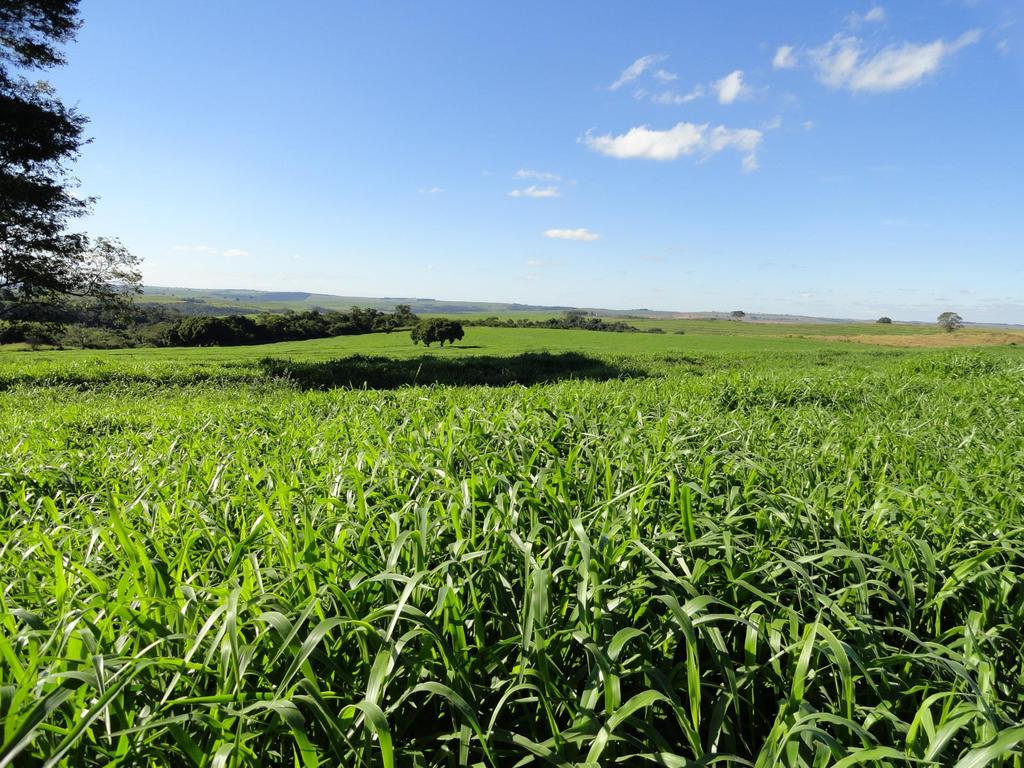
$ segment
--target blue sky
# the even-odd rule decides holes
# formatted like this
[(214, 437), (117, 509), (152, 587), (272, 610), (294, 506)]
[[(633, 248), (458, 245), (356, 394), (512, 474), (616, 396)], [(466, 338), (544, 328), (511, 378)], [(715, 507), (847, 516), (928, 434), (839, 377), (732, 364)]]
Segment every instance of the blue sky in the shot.
[(76, 169), (85, 193), (100, 196), (89, 231), (118, 236), (143, 259), (145, 280), (156, 285), (246, 288), (674, 310), (732, 310), (929, 320), (949, 308), (974, 321), (1024, 323), (1024, 3), (991, 0), (884, 3), (612, 2), (327, 2), (82, 0), (84, 26), (64, 68), (49, 75), (59, 92), (91, 118), (89, 144)]

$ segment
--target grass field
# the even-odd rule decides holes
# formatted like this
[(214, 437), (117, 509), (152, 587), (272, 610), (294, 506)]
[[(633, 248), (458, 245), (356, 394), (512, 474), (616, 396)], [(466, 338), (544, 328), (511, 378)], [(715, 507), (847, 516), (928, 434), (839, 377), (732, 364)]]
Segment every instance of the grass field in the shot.
[(470, 328), (463, 347), (423, 350), (401, 333), (229, 349), (0, 353), (0, 766), (478, 766), (1017, 766), (1024, 760), (1024, 347), (918, 350), (755, 333), (663, 335)]

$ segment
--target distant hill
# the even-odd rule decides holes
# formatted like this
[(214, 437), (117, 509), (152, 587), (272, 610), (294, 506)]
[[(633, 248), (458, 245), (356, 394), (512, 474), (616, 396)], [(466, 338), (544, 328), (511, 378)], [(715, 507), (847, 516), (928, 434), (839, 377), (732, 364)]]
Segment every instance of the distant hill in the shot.
[[(416, 314), (491, 315), (560, 313), (571, 310), (585, 311), (604, 317), (655, 319), (730, 320), (731, 312), (676, 312), (645, 309), (616, 310), (603, 308), (468, 301), (448, 301), (419, 297), (380, 297), (344, 296), (296, 291), (265, 291), (241, 289), (200, 289), (177, 287), (145, 286), (140, 301), (170, 305), (186, 314), (251, 314), (261, 312), (305, 311), (314, 309), (329, 310), (344, 310), (354, 306), (390, 311), (400, 304), (408, 304)], [(844, 318), (826, 318), (800, 315), (748, 312), (742, 322), (749, 323), (836, 324), (869, 323), (873, 321)], [(1008, 328), (1022, 328), (1022, 325), (965, 323), (970, 326)], [(899, 324), (931, 326), (935, 323), (915, 321), (895, 321)]]
[[(369, 307), (384, 311), (393, 309), (399, 304), (409, 304), (417, 314), (479, 314), (483, 313), (504, 314), (516, 312), (563, 312), (576, 307), (468, 301), (444, 301), (419, 297), (381, 297), (343, 296), (304, 292), (283, 292), (237, 289), (199, 289), (175, 287), (145, 286), (140, 301), (167, 304), (184, 303), (201, 304), (229, 311), (248, 310), (271, 311), (325, 309), (347, 309), (352, 306)], [(635, 310), (628, 312), (595, 308), (584, 308), (597, 314), (612, 315), (635, 314), (639, 316), (671, 317), (671, 313), (650, 313), (646, 310)]]

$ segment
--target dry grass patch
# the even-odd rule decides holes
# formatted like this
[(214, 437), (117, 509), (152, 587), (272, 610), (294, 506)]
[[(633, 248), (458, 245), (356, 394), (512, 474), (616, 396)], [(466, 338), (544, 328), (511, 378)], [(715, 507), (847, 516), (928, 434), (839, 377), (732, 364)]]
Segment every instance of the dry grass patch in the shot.
[(1007, 331), (959, 331), (954, 333), (940, 333), (905, 335), (878, 334), (826, 335), (810, 337), (800, 337), (823, 341), (855, 342), (874, 345), (907, 348), (946, 348), (972, 346), (997, 346), (1015, 344), (1024, 346), (1024, 333)]

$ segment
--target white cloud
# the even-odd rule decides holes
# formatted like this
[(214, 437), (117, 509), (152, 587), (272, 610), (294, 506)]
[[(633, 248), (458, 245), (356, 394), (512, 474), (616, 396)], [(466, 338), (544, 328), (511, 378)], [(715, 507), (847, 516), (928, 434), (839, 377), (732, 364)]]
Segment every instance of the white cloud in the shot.
[(1010, 51), (1010, 44), (1008, 40), (1004, 39), (996, 43), (995, 48), (998, 53), (1004, 56), (1009, 55)]
[(616, 90), (623, 85), (636, 79), (647, 70), (658, 63), (665, 60), (667, 56), (659, 54), (654, 54), (641, 57), (628, 66), (620, 75), (618, 79), (609, 86), (609, 90)]
[(863, 17), (864, 22), (879, 23), (885, 21), (886, 15), (884, 8), (877, 6), (870, 9)]
[(732, 149), (744, 155), (744, 168), (752, 171), (756, 166), (756, 159), (747, 159), (754, 157), (763, 136), (761, 131), (754, 129), (731, 129), (721, 125), (709, 130), (709, 125), (680, 122), (671, 128), (662, 131), (652, 130), (645, 126), (634, 127), (622, 135), (585, 136), (585, 141), (588, 147), (601, 154), (620, 159), (633, 159), (638, 158), (665, 161), (675, 160), (680, 157), (699, 154), (707, 157), (727, 149)]
[(745, 94), (747, 90), (743, 83), (743, 70), (735, 70), (721, 79), (713, 83), (712, 87), (717, 91), (719, 102), (723, 104), (732, 104), (736, 99)]
[(437, 186), (426, 188), (422, 188), (418, 190), (418, 193), (424, 195), (435, 195), (443, 193), (444, 189)]
[(226, 257), (237, 258), (246, 257), (250, 253), (242, 249), (228, 249), (223, 251), (222, 255)]
[(888, 47), (866, 59), (862, 59), (863, 51), (860, 40), (856, 37), (837, 35), (824, 45), (809, 52), (822, 83), (834, 88), (844, 87), (855, 92), (886, 92), (911, 87), (940, 68), (943, 61), (965, 47), (977, 43), (981, 37), (980, 30), (970, 30), (954, 41), (948, 43), (940, 39), (926, 44), (908, 43)]
[(774, 69), (790, 69), (797, 66), (797, 59), (794, 51), (794, 47), (789, 45), (783, 45), (778, 48), (773, 58), (772, 65)]
[(666, 91), (651, 96), (652, 103), (667, 105), (681, 105), (695, 100), (702, 97), (705, 92), (704, 86), (698, 84), (688, 93), (682, 94), (672, 91)]
[(678, 75), (672, 72), (670, 72), (664, 69), (659, 69), (654, 73), (654, 77), (661, 82), (670, 82), (678, 79)]
[(540, 268), (546, 266), (548, 263), (542, 260), (532, 259), (526, 262), (527, 266), (534, 268)]
[(544, 232), (544, 236), (549, 238), (579, 241), (584, 241), (588, 242), (598, 240), (600, 235), (590, 232), (585, 228), (580, 228), (576, 229), (549, 229)]
[(547, 181), (560, 181), (561, 177), (553, 173), (545, 172), (529, 169), (519, 169), (515, 175), (518, 178), (530, 178)]
[(750, 154), (743, 157), (741, 163), (741, 167), (744, 172), (752, 172), (757, 170), (759, 166), (756, 155)]
[(803, 128), (807, 131), (813, 130), (816, 124), (813, 120), (805, 120), (802, 124)]
[(781, 127), (783, 123), (783, 118), (780, 116), (776, 116), (762, 124), (762, 130), (768, 131), (775, 130)]
[(587, 136), (585, 141), (589, 147), (601, 154), (620, 159), (641, 158), (659, 160), (674, 160), (683, 155), (689, 155), (699, 150), (705, 143), (705, 134), (707, 125), (697, 125), (692, 123), (680, 122), (670, 129), (662, 131), (652, 130), (644, 126), (631, 128), (627, 133), (621, 135)]
[(555, 186), (543, 187), (539, 187), (536, 185), (532, 185), (522, 189), (515, 189), (509, 192), (508, 196), (515, 198), (523, 197), (534, 198), (552, 198), (561, 196), (558, 190)]

